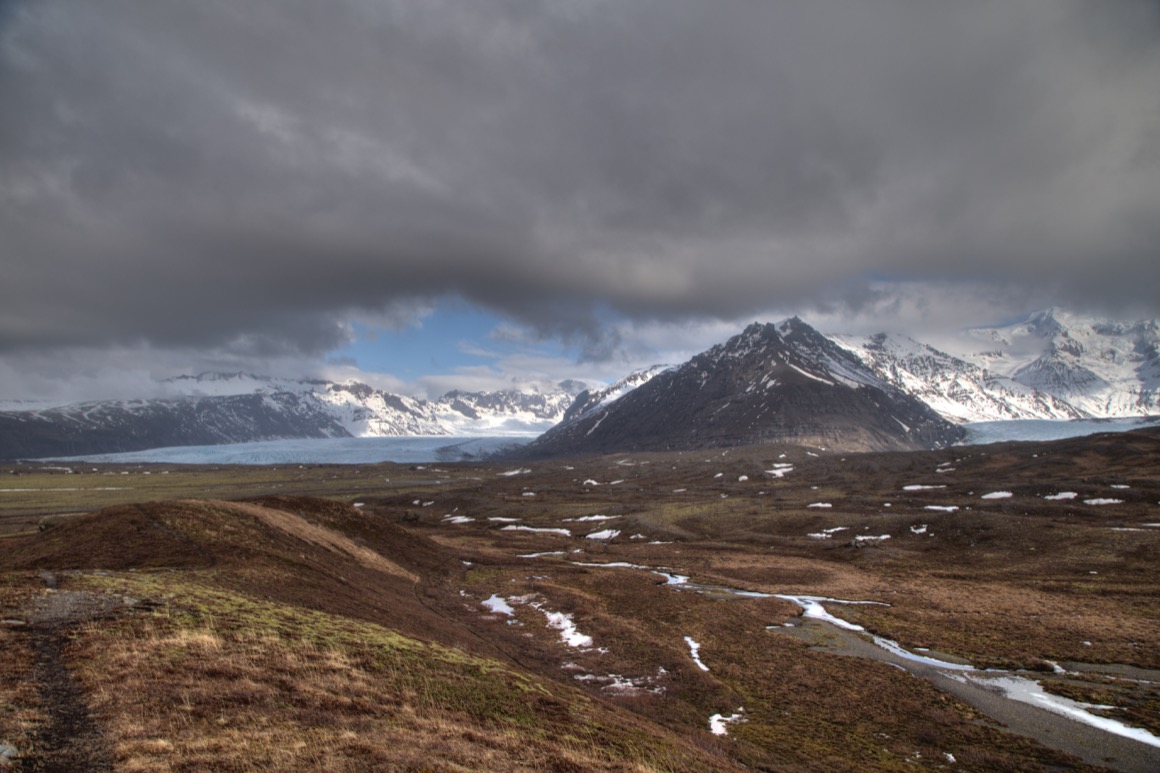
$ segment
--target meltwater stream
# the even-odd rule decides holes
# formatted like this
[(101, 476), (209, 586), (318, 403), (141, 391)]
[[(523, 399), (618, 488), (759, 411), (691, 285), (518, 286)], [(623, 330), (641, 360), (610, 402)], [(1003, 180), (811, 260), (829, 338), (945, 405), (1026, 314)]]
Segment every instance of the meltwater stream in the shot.
[(572, 562), (578, 565), (602, 568), (628, 568), (648, 571), (664, 578), (666, 586), (723, 599), (780, 598), (803, 608), (801, 616), (786, 626), (769, 626), (771, 630), (817, 643), (810, 626), (819, 626), (832, 637), (836, 635), (842, 645), (830, 648), (837, 654), (862, 657), (892, 664), (918, 677), (926, 679), (1007, 726), (1011, 731), (1030, 736), (1050, 747), (1076, 755), (1088, 763), (1131, 773), (1152, 773), (1160, 769), (1160, 738), (1148, 731), (1091, 712), (1095, 709), (1111, 708), (1082, 703), (1046, 692), (1039, 682), (1005, 670), (977, 668), (905, 649), (895, 641), (867, 633), (864, 627), (830, 614), (825, 605), (879, 605), (883, 602), (850, 600), (808, 595), (763, 593), (718, 585), (696, 583), (670, 569), (649, 567), (625, 562), (602, 563)]

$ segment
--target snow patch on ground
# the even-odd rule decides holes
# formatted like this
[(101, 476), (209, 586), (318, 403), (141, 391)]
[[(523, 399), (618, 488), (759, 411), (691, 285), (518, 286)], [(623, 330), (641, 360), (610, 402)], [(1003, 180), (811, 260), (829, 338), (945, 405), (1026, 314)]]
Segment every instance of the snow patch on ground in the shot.
[(932, 511), (951, 512), (955, 512), (959, 510), (959, 506), (945, 506), (929, 505), (924, 507), (924, 510)]
[(475, 518), (469, 516), (448, 514), (444, 516), (442, 520), (446, 523), (459, 525), (469, 523), (475, 521)]
[(585, 535), (587, 539), (600, 540), (610, 540), (615, 538), (621, 534), (620, 530), (612, 529), (607, 529)]
[(1067, 491), (1049, 495), (1042, 497), (1046, 500), (1071, 500), (1077, 498), (1077, 492)]
[(724, 736), (728, 734), (727, 725), (731, 723), (742, 722), (746, 721), (742, 713), (744, 707), (740, 707), (738, 712), (726, 717), (719, 713), (712, 715), (709, 719), (709, 724), (712, 734)]
[(589, 683), (602, 683), (601, 691), (635, 695), (648, 694), (659, 696), (664, 694), (666, 688), (662, 686), (654, 686), (656, 681), (666, 673), (663, 668), (659, 668), (657, 677), (625, 677), (619, 674), (609, 674), (605, 676), (599, 676), (592, 674), (576, 674), (572, 677), (579, 681)]
[(989, 500), (994, 500), (1010, 498), (1013, 496), (1013, 493), (1008, 491), (996, 491), (983, 495), (980, 499)]
[(808, 537), (816, 539), (830, 539), (836, 533), (841, 531), (848, 530), (849, 527), (839, 526), (825, 529), (820, 532), (811, 533), (807, 534)]
[(514, 610), (510, 605), (507, 600), (497, 594), (494, 594), (480, 603), (493, 613), (509, 616), (514, 616)]
[(1124, 500), (1113, 498), (1093, 498), (1083, 500), (1084, 504), (1096, 506), (1103, 505), (1121, 504)]
[(939, 484), (939, 485), (913, 484), (901, 487), (903, 491), (917, 491), (941, 489), (945, 489), (946, 485)]
[(574, 648), (589, 647), (593, 644), (593, 639), (589, 636), (579, 632), (571, 616), (566, 613), (550, 611), (544, 608), (542, 604), (534, 603), (532, 606), (544, 614), (547, 618), (548, 627), (558, 630), (562, 641), (569, 646)]
[(544, 533), (559, 534), (563, 536), (571, 536), (570, 530), (563, 528), (540, 528), (521, 525), (509, 525), (501, 528), (502, 531), (526, 531), (536, 533)]
[(690, 636), (685, 635), (684, 639), (690, 650), (691, 657), (695, 664), (702, 670), (707, 672), (711, 669), (700, 660), (699, 652), (701, 644), (697, 642)]

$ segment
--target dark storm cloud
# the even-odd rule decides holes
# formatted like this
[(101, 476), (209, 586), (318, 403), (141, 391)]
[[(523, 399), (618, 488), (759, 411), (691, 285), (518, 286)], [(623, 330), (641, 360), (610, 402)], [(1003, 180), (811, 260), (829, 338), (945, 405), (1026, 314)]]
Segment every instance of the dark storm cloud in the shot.
[(391, 317), (396, 303), (457, 293), (555, 334), (593, 333), (598, 306), (641, 318), (725, 317), (792, 303), (867, 303), (892, 279), (1050, 288), (1061, 302), (1140, 302), (1155, 310), (1160, 294), (1160, 14), (1155, 3), (1112, 0), (942, 3), (878, 0), (790, 2), (388, 1), (40, 0), (0, 5), (0, 349), (118, 344), (320, 353), (345, 341), (352, 315)]

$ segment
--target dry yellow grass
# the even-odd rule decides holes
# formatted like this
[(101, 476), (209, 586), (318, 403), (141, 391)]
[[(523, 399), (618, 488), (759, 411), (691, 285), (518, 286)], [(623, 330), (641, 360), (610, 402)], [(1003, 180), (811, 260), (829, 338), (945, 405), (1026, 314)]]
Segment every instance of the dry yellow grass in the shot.
[(256, 518), (268, 525), (302, 540), (352, 558), (365, 567), (400, 577), (413, 582), (418, 580), (417, 576), (372, 550), (358, 544), (341, 533), (311, 523), (301, 516), (282, 509), (275, 509), (250, 503), (209, 500), (208, 504), (221, 508), (247, 514)]
[(118, 769), (131, 770), (480, 770), (675, 770), (731, 766), (671, 737), (640, 735), (639, 720), (620, 716), (572, 688), (546, 682), (501, 664), (408, 639), (380, 627), (211, 590), (171, 577), (85, 578), (84, 586), (140, 596), (160, 594), (169, 600), (163, 611), (82, 625), (74, 639), (74, 658), (94, 711), (111, 740)]

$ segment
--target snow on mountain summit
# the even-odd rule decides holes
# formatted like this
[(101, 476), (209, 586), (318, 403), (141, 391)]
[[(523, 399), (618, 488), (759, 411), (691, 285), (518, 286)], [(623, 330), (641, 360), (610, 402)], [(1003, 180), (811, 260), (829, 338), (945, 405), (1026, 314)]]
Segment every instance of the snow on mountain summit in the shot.
[(923, 400), (945, 417), (960, 423), (1020, 419), (1062, 420), (1140, 416), (1160, 412), (1160, 327), (1154, 319), (1125, 324), (1048, 308), (1005, 326), (969, 329), (968, 336), (977, 350), (957, 357), (901, 335), (881, 333), (867, 338), (841, 335), (830, 337), (869, 365), (882, 378)]
[(1160, 412), (1160, 327), (1155, 319), (1124, 323), (1049, 308), (1008, 326), (972, 330), (970, 334), (987, 348), (970, 358), (996, 377), (1004, 377), (1030, 388), (1065, 400), (1085, 417), (1117, 417)]
[(1084, 415), (1065, 401), (1006, 378), (992, 376), (977, 364), (951, 355), (905, 336), (881, 333), (865, 338), (846, 336), (831, 336), (835, 342), (865, 362), (883, 379), (923, 401), (945, 418), (958, 423), (1045, 418), (1062, 420), (1079, 418)]

